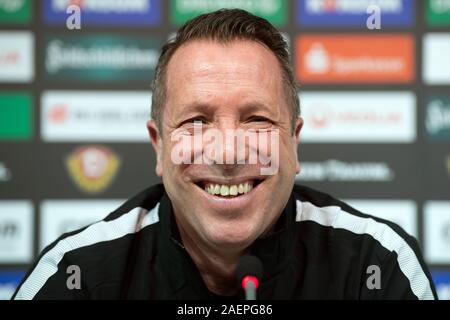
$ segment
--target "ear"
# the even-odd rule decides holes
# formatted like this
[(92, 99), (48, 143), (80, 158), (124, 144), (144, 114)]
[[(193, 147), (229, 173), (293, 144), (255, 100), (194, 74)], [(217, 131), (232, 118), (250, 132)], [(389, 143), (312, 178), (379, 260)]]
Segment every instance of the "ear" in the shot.
[(303, 120), (301, 117), (298, 117), (295, 123), (294, 131), (293, 135), (294, 145), (294, 150), (296, 158), (296, 173), (298, 174), (300, 171), (300, 164), (298, 154), (298, 148), (300, 141), (300, 133), (303, 126), (304, 121)]
[(157, 176), (161, 177), (163, 172), (162, 151), (162, 136), (155, 121), (153, 120), (149, 120), (146, 124), (150, 139), (151, 143), (156, 154), (156, 166), (155, 171), (157, 175)]

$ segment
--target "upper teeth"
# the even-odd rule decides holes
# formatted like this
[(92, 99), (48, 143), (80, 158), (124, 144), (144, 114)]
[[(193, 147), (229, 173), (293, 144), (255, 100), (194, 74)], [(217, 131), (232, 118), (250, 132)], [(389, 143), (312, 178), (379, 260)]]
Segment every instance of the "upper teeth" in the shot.
[(253, 188), (253, 182), (246, 182), (236, 185), (224, 185), (208, 183), (205, 187), (205, 191), (212, 195), (231, 196), (236, 196), (239, 194), (244, 194), (250, 192)]

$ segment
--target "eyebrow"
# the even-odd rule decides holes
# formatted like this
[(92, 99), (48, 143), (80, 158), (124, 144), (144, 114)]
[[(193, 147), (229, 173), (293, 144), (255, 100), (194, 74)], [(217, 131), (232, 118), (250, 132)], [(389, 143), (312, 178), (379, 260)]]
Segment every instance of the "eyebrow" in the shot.
[(254, 103), (248, 103), (242, 106), (244, 107), (241, 108), (245, 109), (246, 113), (250, 113), (256, 111), (264, 111), (268, 113), (269, 114), (273, 115), (277, 114), (277, 111), (274, 106), (272, 107), (271, 107), (264, 103), (256, 102), (252, 102)]

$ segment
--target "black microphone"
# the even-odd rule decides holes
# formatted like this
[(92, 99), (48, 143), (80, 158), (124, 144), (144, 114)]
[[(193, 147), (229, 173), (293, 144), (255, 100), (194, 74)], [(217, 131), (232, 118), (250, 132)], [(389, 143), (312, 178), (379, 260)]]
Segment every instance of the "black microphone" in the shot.
[(245, 255), (240, 258), (238, 265), (236, 274), (238, 281), (241, 283), (242, 287), (245, 291), (246, 296), (246, 300), (256, 300), (256, 291), (259, 285), (260, 280), (263, 274), (263, 266), (261, 261), (257, 257), (250, 255)]

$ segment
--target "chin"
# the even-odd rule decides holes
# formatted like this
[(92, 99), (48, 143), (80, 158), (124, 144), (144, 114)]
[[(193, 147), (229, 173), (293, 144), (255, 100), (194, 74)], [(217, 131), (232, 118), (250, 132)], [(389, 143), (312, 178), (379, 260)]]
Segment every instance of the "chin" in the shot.
[(255, 223), (251, 228), (252, 224), (248, 224), (248, 227), (245, 226), (245, 223), (237, 221), (236, 222), (223, 224), (218, 223), (217, 227), (211, 226), (207, 227), (206, 231), (206, 235), (209, 242), (213, 243), (217, 247), (223, 248), (229, 247), (235, 249), (239, 247), (243, 249), (249, 246), (258, 236), (255, 229)]

